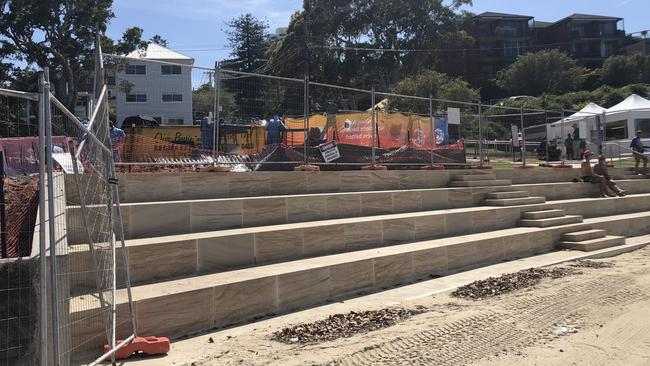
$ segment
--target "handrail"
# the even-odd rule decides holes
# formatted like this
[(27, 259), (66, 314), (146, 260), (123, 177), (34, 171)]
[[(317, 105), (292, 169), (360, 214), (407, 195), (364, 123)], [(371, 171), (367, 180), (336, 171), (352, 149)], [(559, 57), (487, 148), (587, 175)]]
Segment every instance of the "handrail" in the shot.
[(33, 101), (39, 101), (39, 94), (35, 93), (26, 92), (0, 88), (0, 95), (3, 95), (9, 97), (14, 97), (23, 99), (27, 99)]
[(605, 145), (611, 145), (616, 146), (623, 149), (638, 155), (643, 155), (643, 153), (638, 152), (630, 148), (615, 142), (605, 142)]

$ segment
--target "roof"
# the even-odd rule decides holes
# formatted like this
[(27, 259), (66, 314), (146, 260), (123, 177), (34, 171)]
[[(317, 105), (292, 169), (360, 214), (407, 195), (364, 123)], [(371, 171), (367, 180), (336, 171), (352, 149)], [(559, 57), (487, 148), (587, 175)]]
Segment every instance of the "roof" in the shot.
[(589, 117), (597, 115), (601, 115), (602, 113), (606, 111), (606, 109), (592, 102), (588, 104), (583, 108), (581, 110), (570, 116), (566, 119), (580, 119), (585, 117)]
[(570, 116), (569, 116), (558, 122), (552, 123), (552, 125), (559, 125), (562, 123), (576, 122), (587, 118), (602, 114), (606, 109), (600, 106), (595, 103), (589, 103), (583, 108), (579, 111)]
[(623, 18), (617, 17), (594, 15), (578, 13), (573, 13), (575, 14), (570, 15), (555, 22), (555, 24), (563, 22), (569, 20), (575, 20), (596, 21), (618, 21), (623, 20)]
[(539, 29), (548, 27), (553, 24), (553, 22), (539, 21), (536, 20), (534, 23), (534, 27)]
[(503, 18), (512, 18), (529, 19), (533, 19), (533, 17), (532, 16), (520, 15), (503, 13), (491, 12), (485, 12), (480, 14), (475, 16), (475, 17), (480, 18), (494, 18), (498, 19)]
[(634, 110), (650, 110), (650, 101), (635, 94), (631, 94), (628, 98), (616, 105), (608, 109), (607, 108), (607, 113), (611, 113), (624, 112)]
[(193, 60), (193, 58), (187, 56), (155, 43), (149, 43), (146, 49), (140, 49), (133, 51), (126, 56), (132, 58), (148, 59), (163, 60)]

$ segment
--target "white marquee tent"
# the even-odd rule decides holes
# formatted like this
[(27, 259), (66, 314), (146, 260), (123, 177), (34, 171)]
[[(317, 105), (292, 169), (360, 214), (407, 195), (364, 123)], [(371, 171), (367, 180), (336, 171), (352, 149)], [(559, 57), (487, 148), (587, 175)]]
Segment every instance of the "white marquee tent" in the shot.
[(608, 109), (606, 109), (594, 103), (590, 103), (578, 112), (557, 122), (551, 124), (549, 135), (555, 137), (564, 136), (573, 131), (574, 126), (579, 128), (580, 137), (595, 143), (597, 140), (597, 116), (601, 116), (605, 114), (607, 140), (630, 140), (634, 135), (636, 130), (641, 129), (650, 135), (650, 101), (636, 94), (632, 94), (622, 102)]

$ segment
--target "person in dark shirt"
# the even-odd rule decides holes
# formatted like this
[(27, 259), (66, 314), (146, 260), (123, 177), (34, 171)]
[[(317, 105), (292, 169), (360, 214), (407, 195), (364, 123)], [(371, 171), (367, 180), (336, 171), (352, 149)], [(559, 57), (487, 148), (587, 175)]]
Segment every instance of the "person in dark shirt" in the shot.
[(648, 174), (647, 167), (648, 169), (648, 158), (644, 154), (646, 148), (649, 148), (643, 145), (642, 136), (642, 131), (638, 130), (636, 133), (636, 138), (632, 139), (630, 147), (634, 150), (633, 154), (635, 161), (635, 171), (637, 175), (641, 175), (639, 168), (640, 162), (643, 161), (643, 174)]
[(566, 137), (565, 143), (567, 154), (567, 158), (570, 159), (574, 159), (573, 141), (572, 136), (571, 134), (568, 134), (567, 139)]

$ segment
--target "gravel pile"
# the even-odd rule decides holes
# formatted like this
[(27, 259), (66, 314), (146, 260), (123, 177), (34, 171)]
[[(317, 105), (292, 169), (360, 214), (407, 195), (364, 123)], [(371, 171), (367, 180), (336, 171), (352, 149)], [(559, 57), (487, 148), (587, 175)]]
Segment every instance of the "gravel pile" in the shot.
[(590, 268), (597, 269), (606, 268), (610, 268), (614, 267), (614, 264), (609, 262), (599, 262), (588, 260), (580, 260), (570, 264), (571, 267), (582, 268)]
[(392, 308), (374, 311), (352, 312), (345, 314), (338, 314), (332, 315), (325, 319), (311, 323), (300, 324), (274, 332), (271, 339), (280, 342), (290, 344), (303, 344), (334, 340), (339, 338), (350, 337), (357, 334), (364, 333), (391, 326), (414, 315), (423, 312), (419, 310), (412, 310)]
[(451, 295), (455, 297), (477, 300), (493, 297), (520, 289), (536, 285), (544, 278), (559, 278), (578, 273), (575, 269), (558, 267), (550, 269), (538, 268), (533, 268), (520, 271), (515, 273), (505, 274), (498, 277), (490, 277), (484, 280), (479, 280), (458, 288)]

